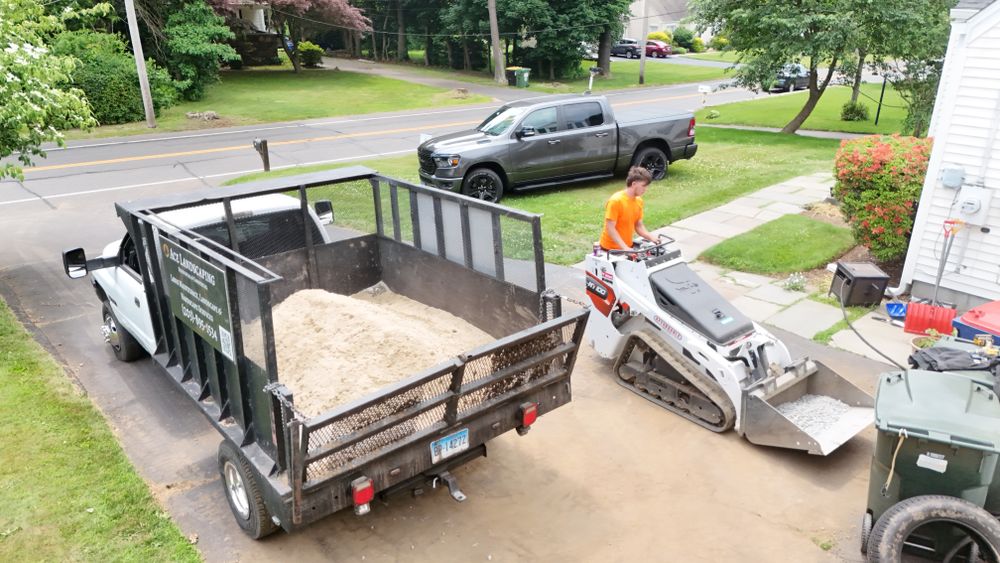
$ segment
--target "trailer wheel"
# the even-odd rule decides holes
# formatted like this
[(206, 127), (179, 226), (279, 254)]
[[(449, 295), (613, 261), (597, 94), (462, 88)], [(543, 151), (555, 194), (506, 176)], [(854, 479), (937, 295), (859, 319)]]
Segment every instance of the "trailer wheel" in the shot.
[(253, 539), (260, 539), (277, 531), (278, 527), (273, 521), (267, 508), (263, 501), (257, 481), (249, 463), (237, 447), (225, 439), (219, 446), (218, 459), (219, 467), (228, 504), (240, 528)]
[(631, 166), (640, 166), (647, 169), (651, 174), (654, 181), (662, 180), (667, 175), (668, 160), (666, 154), (660, 149), (654, 146), (648, 146), (636, 152), (632, 161)]
[(121, 327), (111, 308), (109, 303), (105, 300), (102, 307), (102, 316), (103, 320), (102, 331), (104, 333), (105, 339), (111, 347), (117, 359), (124, 362), (130, 362), (135, 360), (142, 356), (144, 350), (135, 339), (125, 328)]
[(963, 530), (974, 544), (970, 549), (978, 549), (981, 558), (995, 562), (1000, 561), (1000, 522), (988, 512), (974, 504), (960, 498), (942, 495), (923, 495), (909, 498), (894, 505), (880, 517), (872, 531), (867, 548), (867, 562), (872, 563), (894, 563), (901, 560), (904, 544), (913, 532), (925, 524), (936, 523), (951, 524)]

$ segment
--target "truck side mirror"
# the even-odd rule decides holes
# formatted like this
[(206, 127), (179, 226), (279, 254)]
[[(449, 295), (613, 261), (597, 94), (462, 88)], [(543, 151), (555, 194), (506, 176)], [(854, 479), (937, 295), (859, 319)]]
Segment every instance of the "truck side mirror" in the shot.
[(334, 222), (334, 213), (332, 203), (330, 200), (319, 200), (315, 202), (314, 207), (316, 213), (319, 219), (321, 224), (326, 225), (330, 224)]
[(536, 136), (537, 132), (535, 128), (531, 126), (523, 126), (518, 132), (517, 137), (521, 138)]
[(88, 270), (87, 265), (87, 260), (85, 252), (82, 248), (73, 248), (75, 249), (66, 250), (62, 253), (64, 270), (67, 276), (72, 279), (77, 279), (85, 276)]

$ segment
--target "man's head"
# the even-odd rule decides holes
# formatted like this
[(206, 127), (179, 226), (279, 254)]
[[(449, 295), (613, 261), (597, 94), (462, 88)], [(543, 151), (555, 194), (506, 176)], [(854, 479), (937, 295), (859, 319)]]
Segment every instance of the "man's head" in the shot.
[(652, 175), (646, 168), (639, 166), (634, 166), (629, 169), (626, 180), (626, 188), (631, 192), (633, 196), (640, 196), (644, 194), (652, 180)]

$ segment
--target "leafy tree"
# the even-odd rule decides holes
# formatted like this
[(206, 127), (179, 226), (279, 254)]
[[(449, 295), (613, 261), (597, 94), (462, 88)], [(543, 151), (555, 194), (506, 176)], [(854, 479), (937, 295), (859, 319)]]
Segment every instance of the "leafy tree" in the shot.
[(165, 28), (167, 55), (167, 65), (178, 82), (183, 98), (190, 100), (197, 100), (203, 98), (206, 86), (217, 81), (220, 61), (240, 60), (239, 56), (234, 49), (223, 41), (235, 38), (234, 34), (225, 24), (224, 19), (215, 14), (209, 6), (200, 0), (187, 4), (168, 18)]
[[(79, 60), (72, 74), (73, 84), (83, 90), (96, 119), (102, 125), (122, 123), (142, 120), (145, 115), (134, 58), (128, 51), (123, 40), (118, 34), (98, 32), (86, 29), (61, 32), (52, 42), (52, 52), (57, 55), (72, 56)], [(178, 96), (175, 83), (167, 72), (152, 60), (147, 60), (147, 70), (155, 112), (174, 104)]]
[[(803, 0), (794, 3), (782, 2), (747, 2), (743, 0), (693, 0), (691, 7), (695, 20), (715, 33), (724, 33), (729, 40), (731, 48), (741, 52), (740, 61), (742, 65), (734, 69), (737, 84), (756, 89), (766, 85), (783, 65), (806, 59), (809, 66), (808, 99), (796, 116), (782, 129), (782, 133), (794, 133), (809, 116), (825, 91), (845, 54), (852, 46), (854, 24), (858, 11), (863, 11), (870, 0)], [(822, 63), (827, 67), (821, 78), (819, 66)]]
[(682, 26), (675, 29), (673, 33), (673, 44), (691, 50), (693, 47), (693, 43), (694, 35), (693, 31), (685, 27)]
[(64, 24), (59, 17), (44, 14), (44, 6), (33, 0), (0, 0), (0, 67), (4, 75), (0, 83), (0, 158), (15, 155), (16, 162), (0, 163), (0, 177), (22, 177), (21, 165), (31, 165), (33, 156), (46, 156), (40, 145), (46, 142), (55, 142), (61, 146), (65, 144), (60, 129), (92, 127), (95, 123), (83, 93), (79, 89), (68, 87), (75, 63), (72, 57), (53, 55), (46, 44), (52, 37), (64, 29)]

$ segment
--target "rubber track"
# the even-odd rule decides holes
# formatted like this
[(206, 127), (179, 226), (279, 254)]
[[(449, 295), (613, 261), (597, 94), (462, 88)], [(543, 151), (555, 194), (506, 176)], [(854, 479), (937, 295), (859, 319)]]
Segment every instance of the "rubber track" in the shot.
[[(644, 398), (697, 424), (714, 432), (721, 433), (731, 429), (735, 426), (736, 412), (732, 402), (718, 383), (713, 379), (690, 366), (690, 362), (662, 342), (659, 336), (646, 329), (641, 329), (630, 334), (622, 353), (616, 361), (613, 369), (619, 384)], [(668, 363), (722, 412), (723, 420), (722, 424), (713, 424), (690, 413), (674, 406), (622, 379), (620, 370), (622, 365), (626, 363), (636, 344), (636, 340), (640, 340)]]

